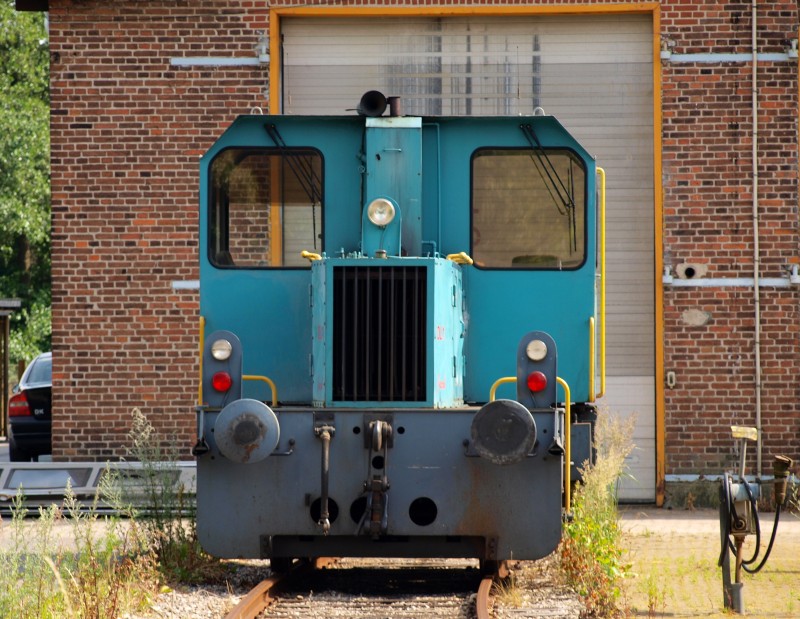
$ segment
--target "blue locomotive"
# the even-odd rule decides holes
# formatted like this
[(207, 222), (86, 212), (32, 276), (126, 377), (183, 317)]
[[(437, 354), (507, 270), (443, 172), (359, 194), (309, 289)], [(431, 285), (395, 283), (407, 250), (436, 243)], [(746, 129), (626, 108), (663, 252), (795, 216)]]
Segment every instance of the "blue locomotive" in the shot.
[(358, 113), (347, 116), (246, 116), (237, 118), (200, 161), (200, 283), (201, 329), (197, 456), (198, 535), (205, 550), (222, 557), (270, 558), (278, 568), (295, 558), (322, 556), (405, 557), (474, 557), (486, 563), (545, 557), (557, 547), (575, 467), (591, 456), (596, 375), (603, 375), (602, 178), (594, 160), (554, 117), (416, 117), (400, 115), (398, 102), (373, 90), (362, 97)]

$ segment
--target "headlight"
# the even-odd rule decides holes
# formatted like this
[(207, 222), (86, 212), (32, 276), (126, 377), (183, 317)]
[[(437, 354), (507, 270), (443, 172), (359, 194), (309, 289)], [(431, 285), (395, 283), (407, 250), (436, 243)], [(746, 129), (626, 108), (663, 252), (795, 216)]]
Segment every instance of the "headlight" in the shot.
[(367, 211), (368, 218), (374, 225), (382, 227), (389, 225), (393, 220), (395, 216), (395, 208), (391, 201), (384, 198), (379, 198), (372, 201), (369, 205)]
[(227, 339), (220, 339), (213, 342), (211, 346), (211, 354), (213, 358), (219, 361), (225, 361), (232, 355), (232, 345)]

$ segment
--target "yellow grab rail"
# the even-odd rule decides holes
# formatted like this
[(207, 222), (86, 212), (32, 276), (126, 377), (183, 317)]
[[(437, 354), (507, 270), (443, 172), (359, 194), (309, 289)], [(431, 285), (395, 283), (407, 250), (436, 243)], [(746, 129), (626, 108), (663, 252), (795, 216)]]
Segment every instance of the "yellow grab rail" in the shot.
[(497, 389), (500, 385), (508, 383), (516, 383), (516, 377), (502, 377), (493, 383), (490, 389), (489, 396), (489, 401), (494, 401), (495, 399)]
[(275, 407), (277, 406), (277, 389), (275, 383), (269, 378), (265, 376), (255, 375), (243, 375), (241, 380), (259, 380), (265, 382), (270, 386), (272, 393), (272, 406)]
[[(560, 377), (556, 377), (557, 382), (561, 385), (565, 392), (565, 434), (564, 447), (565, 451), (564, 490), (565, 502), (566, 510), (569, 511), (571, 503), (571, 393), (568, 383)], [(490, 389), (489, 400), (494, 402), (497, 388), (502, 384), (516, 382), (516, 377), (502, 377), (495, 381)]]
[[(198, 405), (203, 406), (203, 362), (204, 338), (205, 318), (200, 315), (199, 326), (199, 374), (198, 397)], [(265, 382), (270, 386), (272, 393), (272, 407), (277, 406), (277, 389), (274, 381), (265, 376), (251, 375), (243, 375), (242, 380), (259, 380)]]
[(458, 264), (463, 264), (472, 265), (474, 262), (472, 258), (465, 252), (456, 253), (448, 254), (446, 258)]
[(593, 316), (589, 316), (589, 386), (588, 401), (593, 402), (595, 401), (595, 332), (595, 321)]
[(606, 228), (605, 224), (606, 210), (606, 174), (603, 168), (598, 167), (597, 171), (600, 181), (600, 206), (598, 216), (599, 231), (600, 285), (600, 306), (599, 310), (600, 318), (600, 391), (597, 395), (597, 399), (603, 397), (606, 390), (606, 257), (605, 253), (606, 247)]
[(199, 373), (198, 396), (198, 406), (203, 406), (203, 362), (204, 338), (205, 318), (201, 315), (199, 318)]
[(556, 380), (561, 385), (565, 392), (565, 437), (564, 490), (564, 503), (566, 511), (569, 512), (571, 504), (571, 395), (569, 385), (564, 379), (557, 377)]

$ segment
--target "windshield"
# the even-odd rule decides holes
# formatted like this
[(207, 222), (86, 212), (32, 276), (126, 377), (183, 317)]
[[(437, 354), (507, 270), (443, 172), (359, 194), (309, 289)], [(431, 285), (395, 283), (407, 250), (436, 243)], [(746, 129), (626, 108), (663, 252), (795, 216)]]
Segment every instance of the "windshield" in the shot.
[(580, 267), (585, 258), (585, 170), (581, 161), (572, 151), (561, 149), (485, 149), (474, 154), (472, 165), (472, 256), (479, 267), (493, 268), (554, 269), (574, 269)]

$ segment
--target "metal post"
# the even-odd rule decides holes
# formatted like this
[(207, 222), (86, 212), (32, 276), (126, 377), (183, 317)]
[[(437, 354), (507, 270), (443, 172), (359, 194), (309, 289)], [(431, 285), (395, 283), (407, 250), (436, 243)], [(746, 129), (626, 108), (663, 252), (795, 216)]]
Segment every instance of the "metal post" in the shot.
[[(731, 578), (731, 562), (730, 557), (731, 553), (728, 547), (728, 530), (725, 522), (731, 518), (722, 501), (720, 503), (720, 526), (721, 542), (724, 548), (721, 569), (722, 567), (723, 591), (723, 605), (725, 609), (730, 609), (739, 614), (744, 614), (743, 583), (740, 581), (738, 572), (739, 562), (737, 557), (737, 574), (734, 582)], [(723, 488), (723, 492), (728, 491)]]
[(0, 319), (2, 319), (2, 323), (0, 323), (0, 361), (2, 364), (2, 370), (0, 370), (0, 399), (2, 399), (0, 406), (0, 435), (7, 436), (8, 420), (9, 379), (10, 347), (10, 317), (13, 311), (21, 307), (21, 301), (18, 299), (0, 299)]
[(2, 343), (0, 346), (0, 356), (2, 359), (2, 379), (0, 379), (0, 386), (2, 389), (2, 404), (0, 404), (0, 410), (2, 414), (0, 417), (0, 435), (7, 437), (8, 419), (9, 378), (9, 373), (8, 369), (10, 360), (9, 356), (10, 328), (10, 316), (5, 314), (2, 318)]

